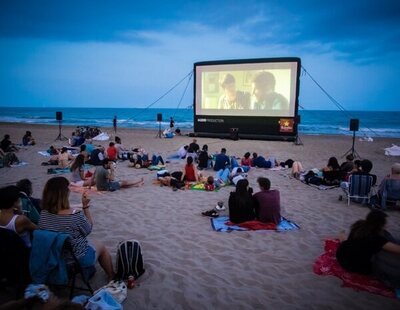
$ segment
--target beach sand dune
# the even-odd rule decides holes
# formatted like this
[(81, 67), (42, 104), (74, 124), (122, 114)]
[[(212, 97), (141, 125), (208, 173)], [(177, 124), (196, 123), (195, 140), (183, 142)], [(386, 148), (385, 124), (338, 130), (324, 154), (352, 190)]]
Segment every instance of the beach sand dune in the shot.
[[(272, 231), (236, 232), (226, 233), (212, 231), (209, 218), (201, 216), (201, 212), (212, 208), (220, 199), (227, 204), (229, 193), (234, 187), (226, 187), (217, 192), (181, 190), (175, 192), (168, 188), (153, 184), (156, 173), (147, 170), (128, 168), (128, 161), (117, 165), (117, 179), (145, 178), (145, 186), (108, 193), (91, 193), (91, 211), (95, 223), (91, 238), (103, 241), (115, 259), (117, 242), (133, 238), (141, 242), (146, 272), (138, 281), (136, 288), (128, 291), (128, 297), (124, 304), (125, 309), (339, 309), (400, 309), (400, 301), (364, 292), (357, 292), (350, 288), (342, 288), (340, 280), (334, 277), (314, 275), (312, 267), (315, 260), (323, 251), (324, 239), (334, 237), (343, 229), (347, 230), (355, 220), (365, 217), (369, 209), (353, 204), (348, 207), (346, 201), (338, 201), (338, 196), (342, 193), (340, 189), (321, 191), (288, 177), (289, 171), (268, 171), (261, 169), (252, 169), (249, 173), (250, 184), (257, 192), (256, 179), (261, 175), (271, 179), (272, 187), (280, 190), (284, 216), (300, 225), (300, 230), (281, 233)], [(351, 137), (327, 136), (302, 136), (304, 146), (297, 146), (289, 142), (259, 141), (242, 140), (236, 141), (206, 138), (197, 138), (199, 145), (208, 144), (211, 153), (219, 151), (224, 146), (230, 155), (242, 156), (246, 151), (256, 152), (264, 156), (273, 155), (281, 162), (289, 158), (302, 161), (306, 168), (323, 167), (330, 156), (341, 157), (351, 146)], [(54, 140), (58, 133), (58, 127), (0, 124), (0, 135), (11, 134), (13, 142), (19, 142), (26, 129), (31, 130), (37, 141), (37, 145), (22, 149), (18, 154), (21, 160), (28, 162), (26, 166), (0, 169), (0, 186), (11, 184), (26, 177), (32, 180), (34, 187), (34, 196), (40, 196), (45, 183), (51, 176), (46, 173), (48, 168), (39, 164), (46, 159), (36, 152), (46, 150), (50, 145), (63, 146), (62, 142)], [(185, 136), (168, 139), (155, 139), (156, 131), (122, 129), (118, 133), (124, 144), (130, 147), (142, 146), (151, 153), (156, 151), (165, 157), (175, 151), (182, 145), (190, 143), (192, 139)], [(400, 140), (378, 138), (373, 142), (356, 142), (356, 150), (363, 157), (372, 160), (374, 164), (373, 172), (378, 175), (378, 182), (388, 173), (396, 158), (385, 157), (383, 149)], [(389, 212), (388, 228), (395, 236), (400, 237), (400, 212)], [(105, 284), (105, 275), (100, 268), (91, 283), (97, 288)], [(174, 161), (167, 166), (170, 171), (179, 170), (184, 162)], [(80, 204), (80, 193), (71, 192), (71, 204)], [(213, 175), (212, 170), (203, 173)]]

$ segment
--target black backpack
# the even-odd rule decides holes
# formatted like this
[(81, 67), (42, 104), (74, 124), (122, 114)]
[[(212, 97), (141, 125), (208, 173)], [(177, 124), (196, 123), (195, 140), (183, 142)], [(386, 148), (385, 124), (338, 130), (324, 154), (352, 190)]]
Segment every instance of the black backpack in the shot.
[(117, 249), (117, 256), (116, 260), (117, 266), (117, 271), (116, 278), (122, 280), (127, 279), (130, 275), (137, 279), (145, 272), (143, 265), (143, 259), (140, 245), (138, 241), (134, 240), (127, 240), (119, 243)]

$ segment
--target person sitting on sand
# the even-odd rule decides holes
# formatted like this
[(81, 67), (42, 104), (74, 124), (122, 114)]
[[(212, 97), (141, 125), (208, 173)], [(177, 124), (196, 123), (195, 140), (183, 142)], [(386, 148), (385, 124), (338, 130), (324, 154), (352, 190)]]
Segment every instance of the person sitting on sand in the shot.
[(0, 198), (1, 202), (0, 207), (0, 228), (7, 229), (13, 231), (19, 235), (24, 242), (27, 247), (31, 247), (31, 238), (30, 233), (38, 227), (33, 223), (24, 215), (22, 215), (22, 210), (20, 196), (19, 197), (20, 191), (17, 186), (8, 186), (0, 189)]
[(99, 191), (113, 191), (118, 190), (121, 188), (137, 187), (141, 186), (145, 183), (142, 177), (139, 181), (129, 181), (125, 180), (119, 181), (115, 181), (111, 180), (111, 176), (113, 175), (114, 171), (114, 163), (106, 158), (103, 162), (102, 166), (98, 166), (95, 171), (94, 176), (96, 186)]
[(400, 288), (400, 245), (399, 241), (394, 239), (392, 235), (385, 229), (387, 215), (383, 212), (378, 210), (371, 210), (368, 214), (365, 220), (359, 220), (352, 225), (350, 233), (347, 238), (341, 235), (342, 241), (337, 250), (336, 256), (339, 263), (346, 271), (368, 275), (372, 274), (379, 278), (386, 284), (394, 288)]
[(354, 161), (354, 156), (352, 154), (348, 154), (346, 157), (346, 161), (341, 164), (340, 166), (340, 170), (346, 172), (346, 173), (350, 173), (354, 168), (354, 164), (353, 159)]
[(338, 161), (336, 157), (330, 157), (328, 161), (327, 166), (322, 168), (321, 170), (324, 172), (334, 171), (338, 171), (340, 168)]
[(96, 166), (101, 166), (105, 157), (105, 153), (104, 155), (105, 148), (101, 146), (99, 148), (95, 148), (92, 152), (90, 156), (90, 160), (86, 163)]
[(204, 144), (206, 145), (203, 145), (202, 150), (199, 154), (198, 159), (198, 167), (200, 170), (203, 169), (207, 169), (212, 167), (212, 158), (208, 153), (208, 145)]
[(194, 138), (191, 144), (190, 142), (187, 152), (187, 156), (191, 156), (196, 162), (198, 155), (198, 154), (200, 147), (197, 143), (197, 140), (195, 139)]
[(0, 147), (0, 168), (5, 167), (9, 167), (14, 164), (18, 164), (20, 162), (18, 158), (15, 154), (14, 152), (9, 152), (5, 153)]
[(4, 138), (0, 143), (0, 147), (5, 153), (10, 152), (16, 152), (19, 150), (15, 144), (11, 142), (9, 133), (8, 135), (7, 133), (5, 136), (4, 134)]
[(86, 150), (86, 145), (84, 144), (83, 143), (80, 147), (80, 152), (78, 153), (84, 157), (84, 161), (87, 162), (89, 159), (89, 155), (87, 151)]
[(125, 147), (122, 143), (122, 141), (120, 137), (116, 136), (115, 139), (115, 147), (117, 150), (117, 157), (120, 159), (125, 160), (129, 159), (130, 155), (129, 151)]
[(109, 281), (113, 279), (114, 275), (111, 255), (107, 249), (102, 243), (93, 241), (88, 241), (87, 237), (91, 232), (94, 223), (90, 211), (90, 199), (85, 191), (82, 195), (82, 211), (70, 208), (69, 197), (70, 192), (69, 187), (69, 181), (64, 177), (55, 177), (48, 180), (43, 190), (42, 203), (43, 208), (39, 222), (39, 229), (55, 231), (69, 234), (73, 251), (82, 268), (94, 266), (97, 259), (105, 272)]
[(71, 154), (69, 153), (67, 148), (65, 147), (63, 147), (57, 157), (58, 163), (58, 167), (61, 168), (65, 168), (69, 167), (70, 163), (70, 162), (73, 158)]
[(199, 175), (197, 170), (194, 164), (193, 163), (193, 157), (189, 156), (187, 158), (187, 162), (182, 172), (181, 181), (192, 182), (198, 182), (199, 180)]
[(35, 140), (32, 135), (31, 131), (26, 131), (26, 133), (23, 137), (22, 140), (22, 144), (25, 146), (31, 145), (35, 145)]
[(254, 201), (252, 197), (252, 190), (249, 186), (248, 180), (244, 179), (237, 182), (235, 191), (230, 193), (228, 204), (229, 206), (229, 218), (231, 222), (236, 223), (241, 223), (246, 221), (255, 220), (255, 208)]
[(75, 159), (70, 168), (71, 172), (71, 185), (81, 187), (91, 186), (95, 184), (93, 176), (92, 178), (85, 178), (84, 165), (84, 156), (80, 153)]
[(222, 148), (220, 154), (217, 154), (215, 157), (214, 171), (224, 170), (226, 167), (230, 165), (230, 160), (226, 153), (227, 150), (224, 148)]
[(108, 159), (115, 162), (117, 159), (117, 150), (114, 142), (110, 142), (109, 145), (109, 146), (106, 151)]
[(206, 191), (214, 191), (215, 189), (214, 178), (211, 176), (210, 175), (207, 179), (206, 183), (205, 183), (204, 187)]
[(33, 193), (32, 183), (29, 179), (25, 178), (18, 181), (16, 184), (20, 191), (20, 195), (21, 199), (28, 199), (39, 213), (41, 212), (41, 199), (32, 197)]
[(260, 177), (257, 179), (260, 189), (260, 191), (254, 194), (253, 197), (255, 201), (255, 209), (256, 217), (262, 222), (279, 224), (281, 220), (280, 207), (280, 194), (278, 190), (270, 190), (271, 183), (269, 179), (264, 177)]
[(252, 161), (250, 157), (250, 152), (246, 152), (244, 155), (244, 156), (241, 160), (241, 166), (246, 166), (251, 167), (252, 165)]

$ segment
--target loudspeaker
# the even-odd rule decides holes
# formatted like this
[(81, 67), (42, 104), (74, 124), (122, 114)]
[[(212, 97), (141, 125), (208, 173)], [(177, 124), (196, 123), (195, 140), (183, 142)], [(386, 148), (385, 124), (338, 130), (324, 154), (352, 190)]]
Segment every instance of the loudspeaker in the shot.
[(359, 119), (350, 119), (350, 123), (349, 128), (350, 126), (350, 131), (358, 131), (359, 129)]
[(58, 121), (62, 121), (62, 112), (58, 111), (57, 113), (56, 111), (56, 120)]
[(162, 113), (158, 113), (157, 116), (157, 122), (162, 122)]
[(238, 128), (231, 128), (230, 127), (229, 132), (230, 139), (234, 140), (238, 140), (239, 138), (238, 134), (239, 134)]

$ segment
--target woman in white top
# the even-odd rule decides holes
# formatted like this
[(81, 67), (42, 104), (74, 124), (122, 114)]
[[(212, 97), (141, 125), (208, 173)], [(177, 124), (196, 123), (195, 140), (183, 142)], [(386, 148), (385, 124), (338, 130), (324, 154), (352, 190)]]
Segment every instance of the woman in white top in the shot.
[(25, 243), (27, 247), (31, 247), (30, 237), (30, 233), (38, 227), (30, 221), (26, 216), (22, 215), (21, 204), (18, 187), (14, 186), (8, 186), (0, 189), (0, 207), (1, 211), (0, 216), (0, 228), (8, 229), (15, 232), (22, 238)]

